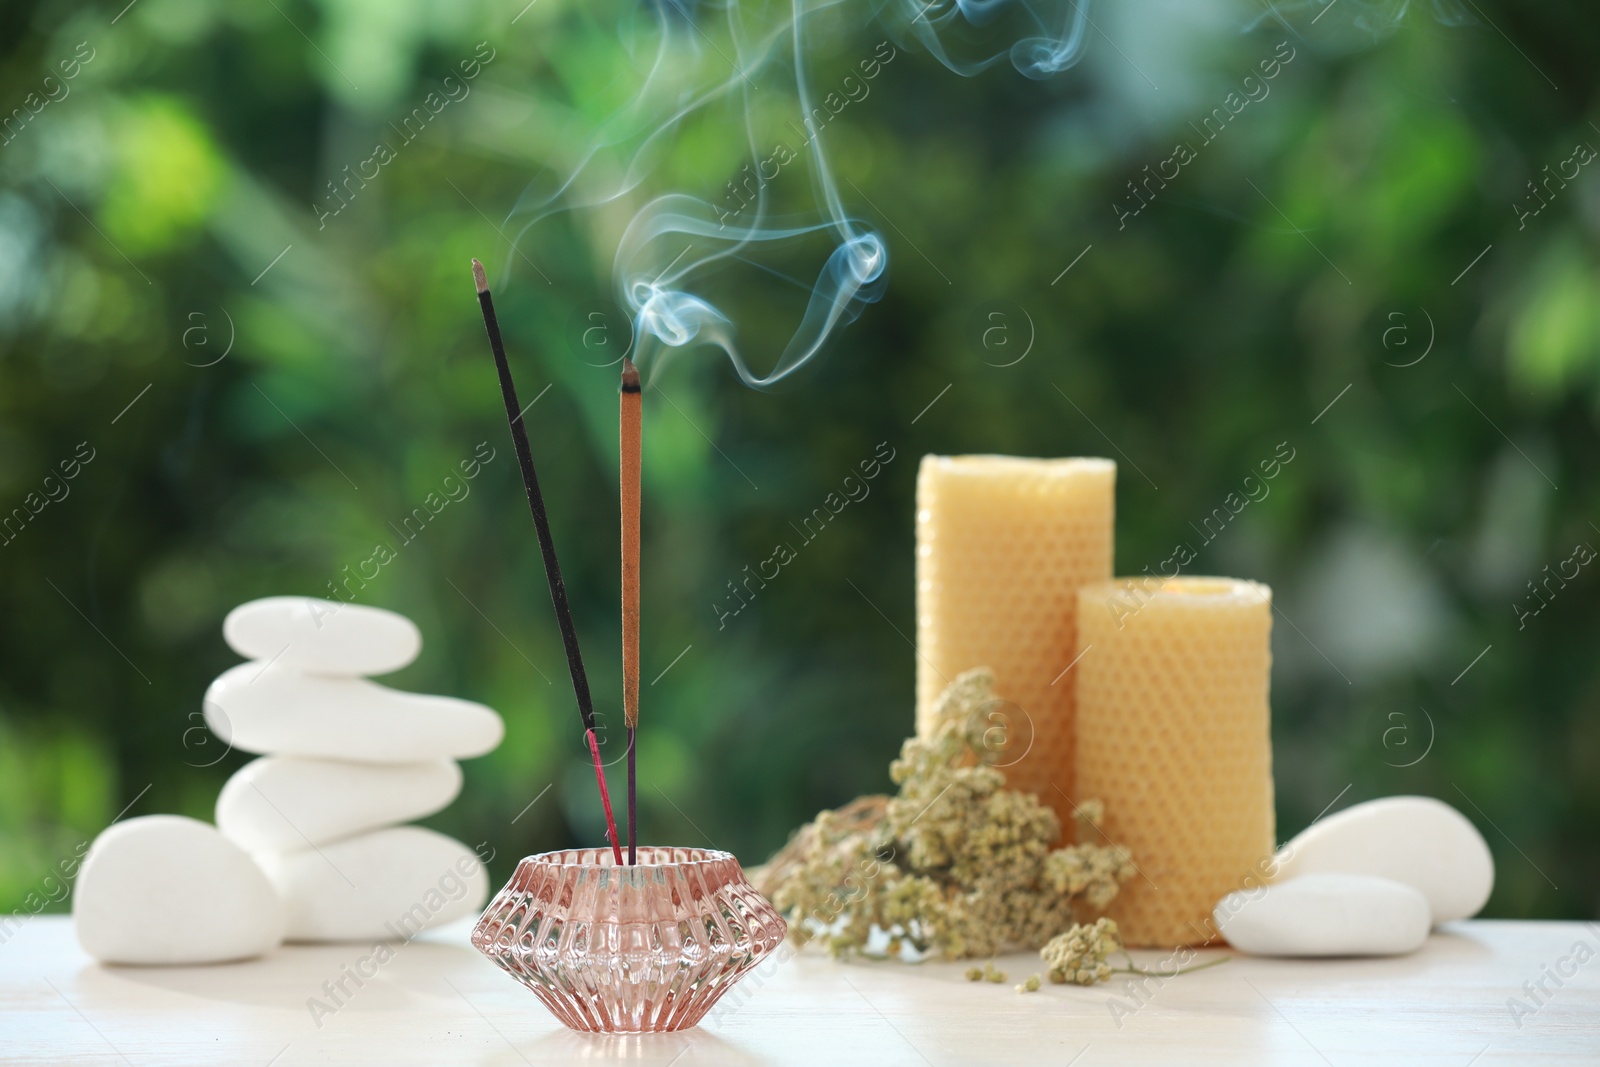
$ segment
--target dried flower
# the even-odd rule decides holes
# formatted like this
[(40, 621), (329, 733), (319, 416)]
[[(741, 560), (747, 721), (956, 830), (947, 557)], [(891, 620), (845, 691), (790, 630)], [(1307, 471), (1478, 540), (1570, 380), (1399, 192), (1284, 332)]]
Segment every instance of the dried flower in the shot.
[(964, 977), (970, 982), (976, 982), (982, 980), (984, 976), (984, 969), (977, 966), (970, 966), (964, 972)]
[(1081, 844), (1053, 851), (1045, 860), (1043, 876), (1046, 884), (1056, 891), (1082, 897), (1094, 909), (1103, 910), (1117, 894), (1121, 883), (1132, 877), (1135, 872), (1128, 849), (1118, 845), (1101, 847), (1090, 844)]
[(1074, 817), (1078, 827), (1078, 840), (1086, 840), (1093, 838), (1100, 829), (1105, 817), (1103, 801), (1092, 797), (1075, 805)]
[(1013, 947), (1037, 948), (1073, 923), (1075, 903), (1102, 910), (1134, 871), (1128, 851), (1120, 846), (1095, 844), (1104, 810), (1100, 801), (1085, 800), (1076, 807), (1079, 844), (1054, 849), (1062, 827), (1055, 814), (1032, 795), (1006, 789), (1003, 771), (978, 762), (995, 699), (992, 672), (982, 668), (960, 674), (937, 700), (928, 731), (905, 742), (889, 773), (900, 790), (894, 797), (863, 797), (802, 827), (765, 867), (751, 872), (753, 882), (789, 918), (791, 936), (799, 943), (820, 939), (834, 956), (871, 951), (898, 957), (936, 952), (947, 958), (991, 957)]
[[(1230, 957), (1223, 956), (1198, 965), (1170, 970), (1151, 971), (1137, 966), (1122, 944), (1115, 920), (1103, 917), (1091, 925), (1077, 925), (1049, 941), (1040, 952), (1041, 957), (1050, 967), (1048, 978), (1056, 984), (1071, 983), (1088, 986), (1108, 980), (1112, 973), (1126, 973), (1161, 979), (1173, 977), (1229, 962)], [(1114, 968), (1108, 966), (1107, 957), (1119, 952), (1127, 961), (1127, 966)]]
[(991, 963), (985, 965), (983, 972), (984, 979), (992, 983), (1002, 983), (1007, 979), (1006, 973), (997, 969)]
[(1108, 980), (1112, 970), (1106, 962), (1108, 956), (1123, 949), (1116, 922), (1103, 916), (1092, 925), (1077, 925), (1050, 940), (1040, 951), (1040, 956), (1050, 967), (1049, 974), (1051, 981), (1059, 984), (1069, 982), (1087, 986)]
[(1023, 983), (1021, 983), (1014, 987), (1018, 993), (1024, 993), (1037, 992), (1041, 987), (1041, 977), (1037, 973), (1029, 976)]

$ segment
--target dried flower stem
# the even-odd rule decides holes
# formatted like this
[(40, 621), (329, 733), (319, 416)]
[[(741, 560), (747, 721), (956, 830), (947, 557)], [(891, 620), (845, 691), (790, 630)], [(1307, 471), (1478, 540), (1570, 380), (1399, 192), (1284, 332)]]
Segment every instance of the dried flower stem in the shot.
[(1127, 973), (1156, 978), (1168, 978), (1188, 974), (1231, 961), (1232, 956), (1224, 956), (1199, 964), (1170, 971), (1150, 971), (1136, 965), (1127, 951), (1123, 950), (1122, 954), (1128, 961), (1128, 966), (1123, 968), (1113, 968), (1111, 973)]

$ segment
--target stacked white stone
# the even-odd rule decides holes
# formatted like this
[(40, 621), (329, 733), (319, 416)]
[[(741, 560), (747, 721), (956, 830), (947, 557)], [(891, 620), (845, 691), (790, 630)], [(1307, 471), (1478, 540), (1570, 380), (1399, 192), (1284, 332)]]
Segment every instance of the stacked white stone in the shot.
[(434, 831), (402, 824), (440, 811), (458, 795), (463, 781), (457, 760), (486, 754), (503, 738), (503, 722), (489, 707), (457, 699), (399, 692), (366, 679), (409, 665), (421, 651), (421, 634), (409, 618), (381, 609), (300, 597), (272, 597), (238, 606), (224, 619), (224, 638), (233, 649), (250, 660), (218, 676), (205, 695), (205, 721), (233, 749), (264, 754), (229, 779), (218, 798), (215, 823), (223, 836), (251, 855), (284, 902), (287, 941), (395, 940), (480, 910), (488, 897), (487, 873), (471, 848)]
[(129, 964), (197, 964), (249, 958), (291, 941), (397, 940), (481, 909), (488, 895), (488, 877), (474, 851), (442, 834), (402, 823), (438, 812), (456, 797), (463, 781), (457, 760), (486, 754), (503, 738), (502, 719), (486, 706), (444, 697), (406, 694), (366, 680), (412, 663), (421, 649), (421, 634), (410, 620), (389, 611), (308, 598), (276, 596), (239, 606), (224, 621), (224, 636), (234, 650), (251, 659), (216, 678), (205, 697), (205, 722), (229, 747), (264, 755), (237, 772), (224, 786), (216, 808), (216, 826), (172, 814), (119, 820), (97, 837), (84, 859), (73, 896), (74, 927), (85, 951), (103, 962)]

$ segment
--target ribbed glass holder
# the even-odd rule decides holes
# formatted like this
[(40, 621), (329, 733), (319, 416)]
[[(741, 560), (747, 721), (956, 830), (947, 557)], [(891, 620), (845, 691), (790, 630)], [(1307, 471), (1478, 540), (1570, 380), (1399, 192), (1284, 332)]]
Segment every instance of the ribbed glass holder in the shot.
[(471, 941), (479, 951), (530, 989), (561, 1022), (577, 1031), (614, 1033), (668, 1032), (695, 1026), (724, 993), (784, 941), (786, 922), (746, 879), (735, 857), (725, 852), (692, 848), (640, 847), (636, 865), (616, 866), (609, 848), (566, 850), (526, 857), (475, 925)]

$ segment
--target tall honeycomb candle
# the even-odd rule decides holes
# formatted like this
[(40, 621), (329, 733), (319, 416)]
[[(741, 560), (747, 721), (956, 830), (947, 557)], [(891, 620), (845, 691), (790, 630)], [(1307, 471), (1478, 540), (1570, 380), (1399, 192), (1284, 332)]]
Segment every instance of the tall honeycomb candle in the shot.
[(1076, 666), (1077, 795), (1105, 801), (1104, 833), (1130, 849), (1139, 871), (1123, 888), (1108, 910), (1129, 945), (1172, 948), (1214, 939), (1211, 911), (1225, 894), (1260, 881), (1275, 844), (1269, 701), (1271, 590), (1258, 583), (1219, 578), (1127, 579), (1084, 588), (1078, 594), (1077, 636), (1082, 657)]
[(920, 463), (917, 490), (917, 716), (919, 733), (927, 728), (937, 696), (960, 672), (983, 665), (995, 671), (995, 691), (1013, 706), (996, 709), (994, 739), (1001, 742), (991, 762), (1005, 770), (1008, 787), (1034, 793), (1071, 825), (1074, 763), (1073, 685), (1068, 673), (1075, 644), (1076, 594), (1080, 586), (1109, 579), (1112, 572), (1115, 463), (1095, 458), (1040, 459), (981, 455), (952, 457), (928, 455)]

